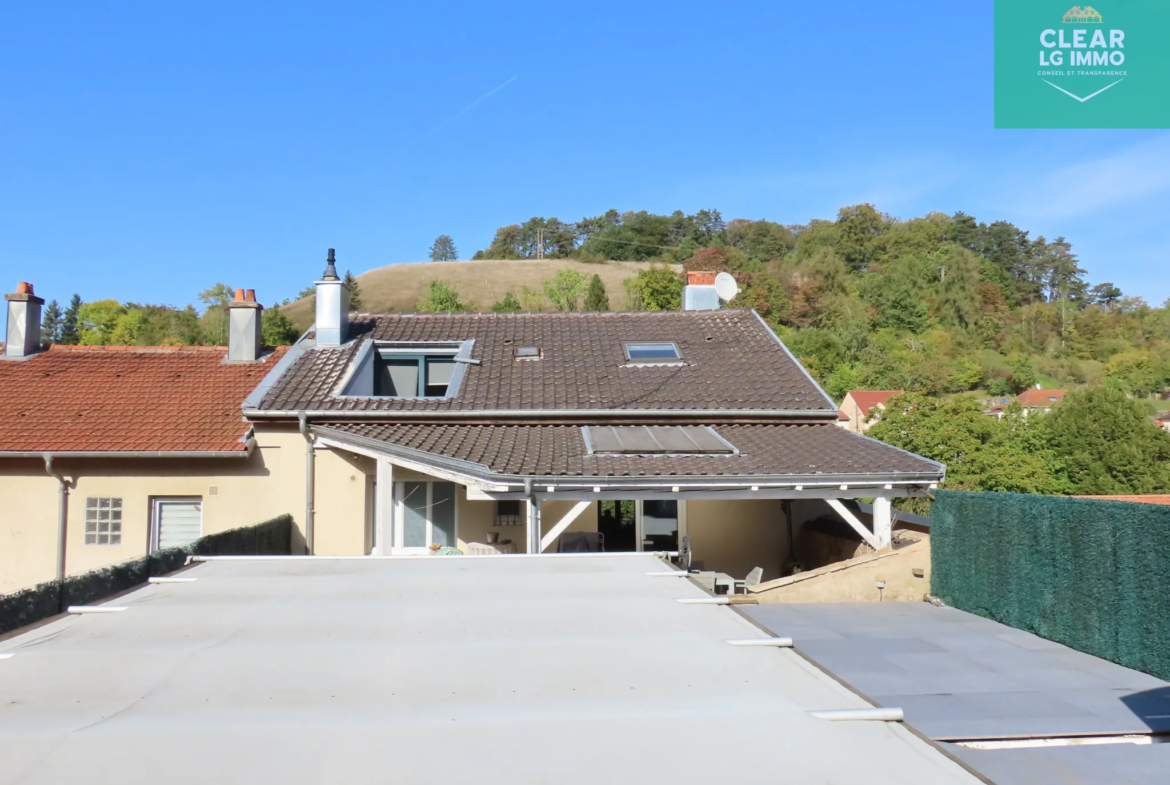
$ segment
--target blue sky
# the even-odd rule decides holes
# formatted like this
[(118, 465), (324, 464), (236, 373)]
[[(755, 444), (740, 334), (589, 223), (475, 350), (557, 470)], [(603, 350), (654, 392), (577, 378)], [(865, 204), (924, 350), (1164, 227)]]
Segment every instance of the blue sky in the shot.
[(436, 234), (451, 234), (463, 258), (488, 244), (496, 227), (536, 215), (574, 220), (612, 208), (664, 212), (717, 207), (725, 218), (766, 218), (789, 224), (833, 216), (839, 206), (867, 201), (898, 217), (962, 210), (984, 220), (1009, 219), (1036, 235), (1068, 237), (1094, 282), (1109, 280), (1157, 305), (1170, 295), (1166, 217), (1170, 209), (1170, 131), (994, 131), (992, 111), (992, 3), (893, 2), (628, 4), (303, 2), (107, 2), (9, 3), (0, 66), (0, 289), (31, 279), (43, 296), (184, 304), (215, 281), (256, 289), (263, 303), (290, 297), (321, 273), (326, 247), (336, 247), (340, 264), (359, 272), (387, 264), (423, 260)]

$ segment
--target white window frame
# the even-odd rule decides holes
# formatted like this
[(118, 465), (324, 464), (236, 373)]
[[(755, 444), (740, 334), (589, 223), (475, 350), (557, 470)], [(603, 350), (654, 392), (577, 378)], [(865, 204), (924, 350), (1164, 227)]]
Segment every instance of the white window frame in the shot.
[(167, 503), (174, 503), (187, 504), (194, 503), (199, 506), (200, 520), (200, 538), (205, 534), (203, 524), (204, 501), (202, 496), (171, 496), (169, 497), (151, 497), (150, 537), (149, 550), (153, 552), (159, 549), (161, 510), (161, 505)]
[[(635, 500), (635, 535), (637, 552), (645, 551), (645, 537), (643, 513), (643, 499)], [(677, 506), (678, 531), (677, 535), (681, 546), (682, 537), (687, 536), (687, 500), (676, 500)]]
[[(394, 513), (392, 523), (391, 555), (418, 555), (430, 553), (430, 544), (435, 541), (431, 511), (433, 506), (434, 486), (436, 482), (451, 483), (454, 487), (452, 501), (454, 505), (453, 525), (455, 542), (452, 547), (457, 545), (459, 538), (459, 504), (460, 484), (445, 480), (394, 480)], [(426, 547), (406, 547), (404, 543), (405, 501), (404, 497), (405, 485), (409, 482), (417, 482), (426, 485)]]

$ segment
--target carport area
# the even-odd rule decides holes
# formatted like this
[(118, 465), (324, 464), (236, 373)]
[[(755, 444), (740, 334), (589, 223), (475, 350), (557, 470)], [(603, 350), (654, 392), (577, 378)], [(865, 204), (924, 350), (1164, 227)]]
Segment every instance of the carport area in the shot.
[(829, 671), (877, 705), (902, 707), (907, 722), (998, 785), (1156, 785), (1170, 779), (1170, 744), (1161, 743), (1170, 731), (1170, 683), (969, 613), (924, 603), (868, 603), (864, 604), (764, 605), (741, 608), (748, 617), (777, 635), (793, 637), (797, 651)]
[(495, 557), (249, 557), (212, 559), (175, 575), (188, 581), (151, 585), (104, 603), (107, 612), (64, 617), (0, 643), (0, 735), (0, 783), (408, 782), (619, 783), (975, 783), (977, 779), (933, 744), (896, 721), (829, 721), (810, 712), (869, 707), (867, 702), (789, 648), (731, 645), (727, 641), (768, 637), (730, 606), (678, 602), (711, 598), (687, 578), (653, 575), (671, 569), (655, 555), (634, 553)]

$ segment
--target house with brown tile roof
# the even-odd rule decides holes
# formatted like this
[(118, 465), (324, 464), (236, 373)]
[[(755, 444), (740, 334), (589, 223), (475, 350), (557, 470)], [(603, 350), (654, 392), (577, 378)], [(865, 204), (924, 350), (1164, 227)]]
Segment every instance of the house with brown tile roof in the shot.
[(1038, 384), (1033, 388), (1029, 388), (1013, 399), (1006, 399), (992, 404), (987, 410), (986, 414), (1002, 419), (1008, 407), (1013, 401), (1019, 403), (1023, 410), (1022, 415), (1026, 416), (1032, 412), (1049, 413), (1051, 408), (1062, 401), (1068, 390), (1055, 390), (1041, 389)]
[[(291, 512), (304, 550), (317, 555), (423, 555), (443, 547), (473, 554), (554, 552), (572, 550), (687, 552), (705, 567), (741, 576), (759, 565), (768, 579), (789, 570), (804, 522), (839, 515), (873, 550), (891, 546), (891, 498), (923, 495), (945, 478), (942, 465), (837, 427), (838, 409), (762, 319), (752, 309), (718, 308), (672, 312), (351, 314), (349, 293), (331, 261), (317, 287), (315, 325), (291, 348), (243, 367), (226, 363), (220, 352), (174, 354), (201, 360), (199, 374), (253, 374), (214, 398), (195, 390), (156, 398), (165, 414), (186, 396), (192, 419), (179, 414), (166, 439), (197, 434), (222, 454), (229, 420), (250, 436), (254, 459), (234, 461), (248, 522)], [(119, 419), (120, 426), (105, 428), (106, 449), (127, 445), (160, 416), (149, 395), (68, 425), (81, 430), (94, 419)], [(153, 386), (164, 389), (169, 369), (162, 353), (50, 351), (15, 365), (47, 367), (52, 357), (132, 357), (154, 369)], [(874, 497), (872, 521), (860, 521), (841, 500)], [(711, 292), (689, 292), (688, 303), (719, 303)], [(33, 438), (19, 444), (28, 454), (46, 450)], [(48, 464), (24, 457), (29, 475)], [(146, 514), (137, 541), (149, 545)], [(695, 279), (688, 286), (713, 288), (711, 281)], [(187, 466), (212, 466), (190, 458)]]
[(888, 390), (880, 391), (858, 390), (851, 390), (845, 395), (838, 412), (838, 425), (854, 433), (865, 433), (880, 417), (880, 412), (885, 409), (886, 402), (891, 397), (904, 393), (904, 390)]
[[(890, 497), (922, 495), (944, 478), (943, 466), (837, 427), (838, 409), (762, 319), (753, 310), (728, 307), (670, 312), (460, 313), (352, 314), (348, 308), (348, 291), (331, 265), (317, 284), (317, 322), (242, 407), (261, 441), (269, 429), (299, 430), (309, 440), (307, 473), (316, 475), (325, 461), (346, 460), (355, 472), (350, 483), (315, 479), (307, 489), (301, 522), (307, 547), (314, 553), (337, 553), (338, 546), (383, 555), (414, 554), (445, 547), (473, 553), (540, 553), (580, 547), (638, 551), (690, 551), (706, 567), (743, 575), (758, 565), (778, 577), (793, 558), (792, 542), (804, 520), (841, 513), (874, 549), (890, 546)], [(875, 524), (863, 524), (840, 501), (875, 496)], [(705, 291), (688, 291), (687, 303), (719, 303)], [(709, 275), (694, 274), (687, 287), (715, 287)]]
[(39, 344), (41, 300), (27, 283), (8, 297), (7, 333), (0, 365), (0, 567), (0, 594), (140, 556), (152, 549), (271, 518), (284, 511), (280, 495), (278, 451), (257, 446), (252, 425), (241, 418), (240, 403), (277, 364), (286, 349), (261, 349), (258, 345), (259, 306), (242, 294), (232, 309), (231, 347), (53, 346), (43, 350)]

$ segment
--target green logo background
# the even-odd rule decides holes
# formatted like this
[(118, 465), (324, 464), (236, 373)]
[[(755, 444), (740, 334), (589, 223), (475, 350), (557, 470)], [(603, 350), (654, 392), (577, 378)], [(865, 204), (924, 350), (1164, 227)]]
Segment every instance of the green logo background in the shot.
[[(1073, 0), (995, 0), (995, 128), (1170, 128), (1170, 0), (1103, 0), (1098, 4)], [(1097, 49), (1045, 49), (1039, 38), (1045, 29), (1064, 31), (1065, 41), (1071, 41), (1073, 30), (1085, 29), (1085, 42), (1090, 41), (1095, 30), (1101, 30), (1108, 42), (1110, 29), (1124, 30), (1125, 63), (1119, 66), (1069, 66), (1071, 52), (1112, 51)], [(1064, 13), (1077, 6), (1092, 5), (1101, 15), (1103, 24), (1063, 24)], [(1045, 83), (1044, 79), (1083, 98), (1120, 79), (1124, 81), (1083, 103)], [(1064, 65), (1041, 67), (1039, 53), (1064, 52)], [(1074, 75), (1070, 71), (1119, 70), (1128, 72), (1128, 76)], [(1063, 76), (1039, 76), (1038, 71), (1065, 71)]]

